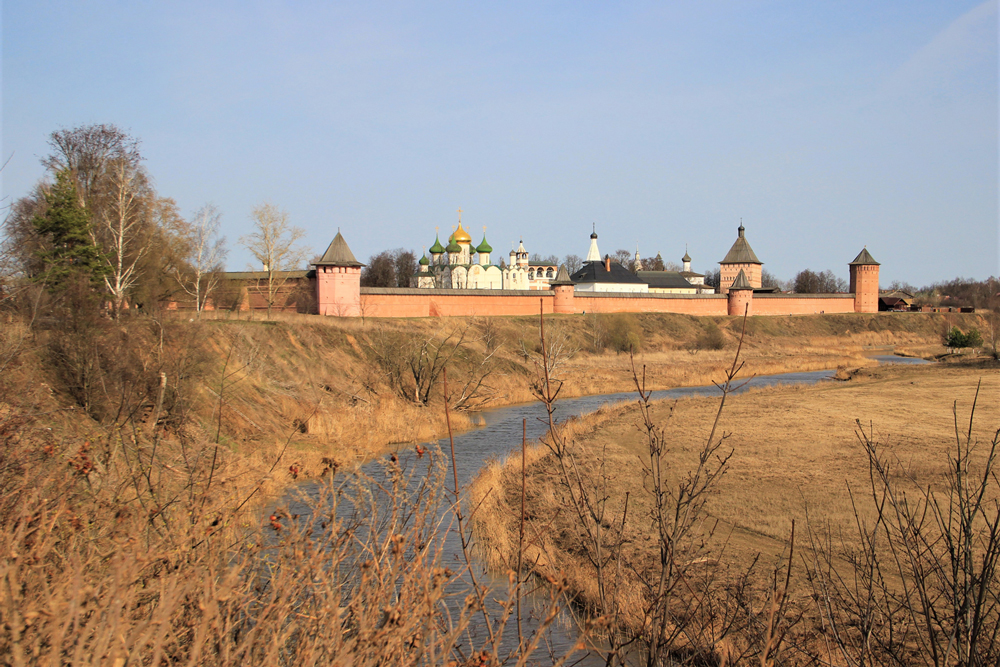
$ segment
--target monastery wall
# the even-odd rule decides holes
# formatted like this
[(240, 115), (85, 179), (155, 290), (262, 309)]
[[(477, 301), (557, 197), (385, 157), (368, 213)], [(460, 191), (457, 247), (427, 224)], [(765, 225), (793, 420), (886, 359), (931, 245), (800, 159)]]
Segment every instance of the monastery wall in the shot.
[(695, 315), (727, 315), (727, 297), (723, 295), (686, 295), (599, 293), (575, 292), (573, 299), (575, 313), (658, 312), (664, 312)]
[(754, 294), (752, 301), (751, 311), (752, 315), (792, 315), (830, 313), (848, 313), (855, 312), (854, 294), (818, 294), (814, 295), (804, 294)]
[(384, 288), (361, 288), (360, 309), (364, 317), (436, 317), (459, 316), (510, 316), (538, 314), (540, 301), (546, 315), (553, 312), (554, 293), (550, 291), (479, 290), (475, 291), (448, 289)]

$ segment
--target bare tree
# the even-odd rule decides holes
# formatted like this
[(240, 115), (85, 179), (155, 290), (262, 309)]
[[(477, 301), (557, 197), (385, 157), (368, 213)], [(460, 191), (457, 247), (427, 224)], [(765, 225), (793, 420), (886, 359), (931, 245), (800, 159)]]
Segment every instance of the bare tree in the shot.
[(258, 287), (263, 288), (267, 306), (267, 316), (271, 316), (272, 309), (277, 300), (279, 293), (288, 280), (287, 272), (298, 268), (304, 261), (307, 255), (307, 249), (296, 244), (306, 233), (300, 228), (288, 225), (288, 213), (269, 202), (264, 202), (253, 209), (251, 215), (255, 228), (254, 232), (240, 238), (240, 242), (262, 265), (263, 278), (258, 281)]
[(127, 293), (135, 284), (139, 277), (137, 266), (149, 248), (144, 231), (150, 191), (145, 174), (131, 162), (121, 159), (114, 161), (107, 172), (108, 202), (91, 231), (93, 242), (104, 250), (103, 256), (108, 269), (102, 278), (111, 298), (113, 314), (116, 320), (120, 317)]
[(625, 249), (619, 249), (610, 255), (612, 262), (617, 262), (630, 271), (634, 270), (634, 257), (633, 253)]
[(568, 272), (571, 275), (582, 268), (582, 259), (579, 255), (573, 254), (569, 254), (564, 258), (563, 262), (566, 266)]
[(93, 200), (102, 192), (102, 181), (113, 163), (124, 163), (137, 168), (142, 159), (139, 150), (139, 141), (114, 124), (93, 124), (70, 129), (61, 129), (50, 134), (49, 144), (55, 152), (42, 160), (43, 165), (55, 173), (64, 169), (71, 174), (76, 184), (81, 205), (89, 205), (93, 208)]
[(847, 292), (848, 288), (848, 283), (842, 278), (838, 278), (831, 270), (823, 271), (818, 273), (805, 269), (797, 274), (793, 281), (793, 285), (795, 293), (834, 293)]
[(225, 258), (228, 252), (225, 246), (225, 237), (219, 236), (221, 213), (214, 204), (207, 204), (196, 212), (190, 224), (188, 238), (190, 253), (186, 267), (175, 267), (174, 271), (178, 282), (184, 291), (195, 299), (195, 305), (199, 318), (208, 298), (218, 286), (219, 275), (223, 268)]

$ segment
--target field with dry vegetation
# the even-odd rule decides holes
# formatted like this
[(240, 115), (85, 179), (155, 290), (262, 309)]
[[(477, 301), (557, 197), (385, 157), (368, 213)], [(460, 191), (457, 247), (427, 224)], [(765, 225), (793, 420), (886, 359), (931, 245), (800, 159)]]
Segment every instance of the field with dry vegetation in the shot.
[[(551, 317), (547, 346), (540, 345), (535, 318), (381, 321), (287, 316), (269, 322), (175, 315), (107, 317), (75, 309), (62, 319), (13, 309), (0, 313), (0, 611), (0, 651), (11, 664), (308, 664), (338, 662), (499, 664), (523, 659), (549, 663), (566, 656), (545, 650), (544, 635), (575, 588), (554, 574), (531, 629), (520, 627), (520, 601), (534, 581), (519, 567), (506, 591), (487, 593), (471, 565), (442, 561), (444, 540), (455, 531), (469, 540), (468, 520), (456, 499), (463, 493), (448, 476), (449, 453), (430, 446), (407, 468), (394, 453), (382, 459), (375, 476), (357, 469), (356, 464), (411, 445), (474, 426), (481, 408), (527, 401), (537, 389), (538, 367), (564, 382), (566, 396), (624, 390), (631, 381), (629, 347), (647, 364), (652, 386), (702, 384), (725, 368), (739, 339), (737, 319), (661, 316)], [(976, 316), (846, 316), (754, 320), (742, 346), (763, 373), (862, 365), (871, 346), (905, 346), (917, 353), (939, 352), (942, 329), (973, 324)], [(295, 483), (315, 480), (318, 495), (303, 500), (307, 513), (262, 509)], [(599, 642), (608, 623), (599, 617), (584, 626), (584, 635)], [(441, 394), (447, 368), (449, 411)]]
[[(1000, 421), (1000, 366), (994, 360), (964, 358), (957, 363), (841, 369), (836, 380), (817, 385), (755, 389), (739, 395), (649, 402), (637, 391), (636, 400), (555, 426), (543, 440), (485, 468), (471, 488), (480, 553), (496, 571), (526, 568), (547, 579), (565, 579), (579, 606), (609, 620), (608, 647), (642, 662), (673, 660), (678, 664), (733, 664), (750, 659), (755, 664), (992, 664), (999, 654), (1000, 588), (996, 570), (1000, 547), (1000, 487), (993, 467)], [(752, 357), (728, 369), (736, 375), (725, 390), (760, 371)], [(537, 387), (544, 403), (548, 384), (540, 380)]]

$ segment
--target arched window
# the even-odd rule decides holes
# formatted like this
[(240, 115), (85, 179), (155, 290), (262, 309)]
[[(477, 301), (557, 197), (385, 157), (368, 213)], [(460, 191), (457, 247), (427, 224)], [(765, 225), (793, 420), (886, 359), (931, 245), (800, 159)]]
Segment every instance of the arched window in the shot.
[(528, 274), (528, 279), (530, 280), (534, 280), (534, 269), (529, 269)]
[(545, 274), (547, 278), (553, 278), (554, 274), (552, 268), (551, 267), (546, 270), (546, 274)]

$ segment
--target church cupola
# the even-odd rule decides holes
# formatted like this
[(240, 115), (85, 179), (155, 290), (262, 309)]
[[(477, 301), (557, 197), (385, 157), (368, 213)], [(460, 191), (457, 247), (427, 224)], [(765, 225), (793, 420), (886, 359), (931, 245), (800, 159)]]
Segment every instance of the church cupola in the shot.
[(492, 247), (488, 243), (485, 234), (485, 226), (484, 229), (484, 235), (483, 240), (476, 249), (476, 252), (479, 253), (479, 265), (490, 265), (490, 255), (492, 251)]
[(686, 247), (685, 253), (682, 259), (682, 267), (684, 272), (691, 272), (691, 263), (692, 259), (689, 255)]
[(590, 236), (590, 246), (585, 261), (590, 262), (594, 261), (599, 262), (601, 261), (601, 255), (599, 251), (597, 241), (596, 226), (595, 224), (594, 230)]
[(445, 247), (441, 243), (438, 235), (436, 235), (435, 242), (429, 249), (433, 262), (436, 265), (441, 264), (442, 257), (445, 252)]

